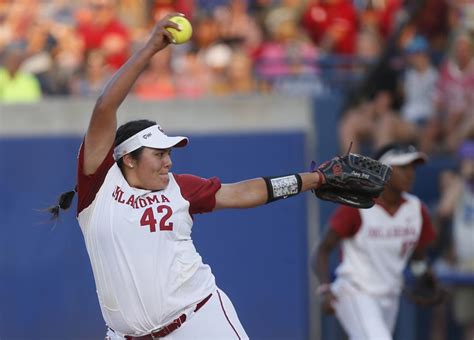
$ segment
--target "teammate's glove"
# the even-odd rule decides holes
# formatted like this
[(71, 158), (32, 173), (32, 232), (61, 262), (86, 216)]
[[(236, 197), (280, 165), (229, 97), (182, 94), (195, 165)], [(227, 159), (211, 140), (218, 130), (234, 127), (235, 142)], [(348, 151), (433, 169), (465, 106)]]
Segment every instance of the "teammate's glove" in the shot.
[(406, 285), (403, 289), (403, 293), (406, 298), (410, 301), (419, 305), (426, 306), (430, 306), (439, 304), (443, 302), (447, 296), (447, 292), (444, 288), (440, 286), (435, 278), (431, 272), (427, 272), (416, 279), (412, 285)]
[(314, 161), (311, 166), (311, 171), (318, 171), (325, 177), (325, 183), (313, 191), (318, 198), (343, 204), (358, 208), (370, 208), (375, 204), (374, 199), (380, 195), (384, 188), (385, 183), (390, 179), (392, 168), (371, 158), (351, 153), (346, 154), (348, 155), (335, 157), (331, 160), (324, 163), (316, 169)]

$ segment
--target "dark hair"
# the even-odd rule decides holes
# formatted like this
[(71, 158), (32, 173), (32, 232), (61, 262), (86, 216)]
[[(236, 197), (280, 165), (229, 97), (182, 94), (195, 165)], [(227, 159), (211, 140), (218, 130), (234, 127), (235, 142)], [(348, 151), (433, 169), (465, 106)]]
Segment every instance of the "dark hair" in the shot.
[[(149, 127), (158, 124), (154, 121), (148, 120), (135, 120), (126, 123), (120, 126), (117, 130), (115, 138), (115, 146), (117, 146), (123, 142), (137, 133)], [(138, 159), (140, 155), (143, 150), (143, 146), (135, 150), (129, 154), (134, 159)], [(121, 158), (115, 161), (121, 170), (123, 166), (123, 159)]]
[(134, 135), (139, 132), (149, 127), (158, 124), (154, 121), (144, 119), (142, 120), (136, 120), (130, 121), (119, 126), (116, 132), (115, 143), (115, 147), (121, 143)]
[[(149, 120), (135, 120), (126, 123), (122, 125), (117, 129), (114, 144), (116, 146), (120, 144), (137, 133), (149, 127), (157, 124), (156, 122)], [(77, 185), (72, 191), (68, 191), (63, 193), (59, 196), (57, 204), (47, 208), (47, 212), (51, 213), (51, 218), (54, 220), (59, 217), (60, 210), (67, 210), (71, 205), (76, 192), (77, 192)], [(143, 147), (140, 148), (130, 153), (130, 156), (134, 159), (138, 159), (140, 155), (143, 150)], [(116, 161), (118, 166), (122, 169), (123, 163), (122, 157)]]
[(51, 220), (55, 220), (59, 217), (59, 213), (61, 209), (63, 210), (67, 210), (71, 205), (76, 192), (76, 188), (72, 191), (64, 192), (59, 196), (57, 204), (49, 207), (47, 210), (51, 215)]

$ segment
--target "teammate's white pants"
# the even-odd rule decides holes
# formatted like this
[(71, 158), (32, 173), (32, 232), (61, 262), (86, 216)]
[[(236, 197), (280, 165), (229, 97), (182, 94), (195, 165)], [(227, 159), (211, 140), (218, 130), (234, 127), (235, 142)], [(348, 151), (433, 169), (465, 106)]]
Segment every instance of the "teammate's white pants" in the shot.
[(337, 279), (331, 288), (337, 299), (333, 306), (336, 312), (336, 316), (351, 340), (392, 340), (392, 333), (395, 325), (399, 304), (399, 295), (381, 296), (373, 296), (359, 289), (344, 279)]
[[(185, 321), (181, 327), (171, 333), (163, 339), (170, 340), (247, 340), (249, 339), (239, 319), (232, 303), (226, 294), (222, 290), (217, 289), (206, 303), (196, 313), (192, 313), (189, 318)], [(112, 340), (123, 340), (124, 338), (109, 330), (107, 336)]]

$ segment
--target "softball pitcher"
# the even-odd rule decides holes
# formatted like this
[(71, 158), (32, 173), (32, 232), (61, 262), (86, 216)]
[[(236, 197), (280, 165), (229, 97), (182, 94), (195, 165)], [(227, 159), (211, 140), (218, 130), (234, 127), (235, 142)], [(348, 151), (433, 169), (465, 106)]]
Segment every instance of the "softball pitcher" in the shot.
[[(183, 136), (171, 137), (166, 135), (161, 127), (151, 120), (131, 121), (117, 128), (117, 111), (136, 80), (155, 54), (168, 46), (172, 38), (166, 28), (180, 29), (178, 25), (169, 19), (174, 13), (157, 22), (146, 44), (138, 51), (115, 73), (96, 102), (85, 137), (79, 152), (76, 190), (78, 194), (77, 216), (85, 241), (93, 272), (102, 314), (108, 328), (107, 339), (141, 340), (163, 338), (174, 340), (205, 339), (249, 339), (229, 298), (216, 285), (214, 276), (209, 266), (204, 264), (192, 241), (193, 215), (225, 208), (250, 208), (320, 187), (325, 181), (324, 175), (318, 171), (276, 177), (258, 178), (231, 184), (222, 184), (218, 178), (205, 179), (195, 176), (172, 173), (171, 149), (186, 146), (189, 140)], [(50, 209), (54, 216), (71, 205), (74, 191), (61, 194), (58, 204)]]

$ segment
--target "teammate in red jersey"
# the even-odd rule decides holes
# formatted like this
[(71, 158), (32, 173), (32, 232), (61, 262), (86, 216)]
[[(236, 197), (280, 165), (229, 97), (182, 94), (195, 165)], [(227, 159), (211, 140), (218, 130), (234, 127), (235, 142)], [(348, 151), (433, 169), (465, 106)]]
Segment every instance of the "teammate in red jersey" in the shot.
[[(384, 164), (392, 166), (392, 176), (373, 208), (364, 210), (342, 206), (336, 210), (329, 222), (330, 226), (321, 242), (313, 254), (313, 269), (319, 280), (320, 284), (317, 290), (321, 297), (323, 312), (334, 313), (350, 339), (381, 340), (391, 339), (398, 311), (400, 295), (403, 287), (403, 271), (410, 259), (413, 273), (420, 278), (428, 269), (425, 259), (425, 250), (435, 235), (427, 209), (420, 199), (409, 193), (415, 179), (415, 166), (426, 161), (428, 157), (410, 145), (391, 144), (381, 149), (375, 158)], [(336, 280), (331, 284), (329, 268), (329, 253), (342, 242), (342, 261), (336, 269)]]

